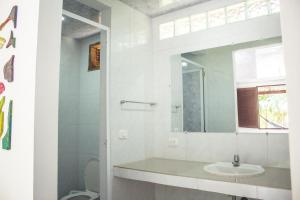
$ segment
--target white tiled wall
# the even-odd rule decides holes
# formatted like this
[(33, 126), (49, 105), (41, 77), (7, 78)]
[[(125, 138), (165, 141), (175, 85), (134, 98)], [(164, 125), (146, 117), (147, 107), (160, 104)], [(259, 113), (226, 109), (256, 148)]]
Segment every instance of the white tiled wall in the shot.
[[(103, 0), (102, 2), (111, 7), (111, 45), (110, 86), (110, 98), (109, 102), (110, 106), (110, 119), (111, 153), (111, 165), (113, 165), (145, 159), (148, 153), (147, 146), (152, 145), (151, 138), (153, 134), (152, 127), (152, 117), (153, 111), (150, 106), (144, 105), (132, 104), (120, 105), (120, 100), (153, 101), (152, 88), (152, 77), (153, 72), (152, 63), (152, 45), (151, 22), (150, 18), (139, 12), (118, 1), (109, 1)], [(140, 183), (119, 179), (112, 177), (112, 200), (154, 200), (154, 190), (153, 185), (145, 183)], [(128, 139), (123, 140), (119, 139), (119, 130), (128, 131)]]
[[(288, 133), (283, 133), (269, 134), (241, 133), (237, 135), (233, 133), (204, 133), (206, 134), (194, 133), (185, 134), (181, 133), (169, 133), (168, 137), (162, 138), (161, 145), (163, 146), (160, 152), (159, 152), (154, 156), (173, 159), (188, 160), (204, 162), (216, 162), (220, 161), (229, 162), (233, 161), (233, 155), (237, 153), (240, 155), (241, 162), (266, 166), (289, 168), (289, 152)], [(178, 139), (178, 146), (169, 145), (169, 138), (174, 138)]]
[[(172, 55), (189, 51), (203, 49), (216, 46), (230, 44), (234, 42), (244, 42), (252, 40), (280, 36), (280, 24), (278, 15), (257, 20), (253, 20), (216, 29), (212, 31), (190, 34), (188, 38), (184, 36), (171, 40), (166, 40), (160, 44), (157, 35), (157, 25), (164, 20), (173, 18), (169, 15), (151, 21), (148, 17), (118, 1), (100, 0), (111, 7), (111, 42), (110, 91), (110, 121), (111, 147), (111, 161), (112, 165), (140, 160), (154, 156), (177, 159), (184, 159), (204, 161), (231, 161), (233, 155), (239, 147), (235, 134), (202, 134), (189, 135), (170, 133), (170, 83), (170, 64), (168, 59)], [(167, 199), (168, 195), (180, 198), (181, 192), (176, 193), (171, 187), (167, 189), (163, 187), (160, 194), (160, 186), (155, 187), (150, 184), (112, 178), (112, 200), (140, 200)], [(152, 109), (141, 105), (120, 105), (121, 100), (153, 101), (159, 104)], [(223, 198), (223, 195), (203, 193), (202, 200)], [(119, 130), (128, 130), (128, 140), (119, 140)], [(169, 137), (176, 137), (179, 143), (176, 147), (169, 145)], [(184, 190), (182, 193), (189, 199), (197, 199)], [(252, 157), (246, 156), (247, 152), (240, 151), (244, 158), (253, 161)], [(237, 30), (244, 30), (243, 34), (236, 38)], [(253, 33), (257, 28), (262, 30)], [(239, 140), (243, 141), (243, 135)]]
[(78, 136), (79, 96), (79, 66), (78, 64), (80, 60), (80, 46), (77, 41), (72, 39), (63, 37), (61, 47), (61, 55), (60, 78), (59, 108), (59, 123), (58, 154), (58, 196), (60, 197), (66, 194), (71, 190), (78, 189)]
[(100, 35), (98, 34), (87, 38), (80, 40), (80, 50), (81, 54), (80, 59), (80, 75), (79, 79), (80, 83), (79, 92), (79, 119), (78, 123), (79, 127), (78, 143), (79, 179), (79, 183), (80, 189), (84, 189), (84, 184), (83, 175), (85, 167), (87, 163), (90, 159), (99, 159), (99, 133), (100, 129), (99, 125), (100, 121), (99, 117), (100, 115), (100, 70), (92, 71), (88, 71), (89, 45), (100, 41)]
[(284, 134), (271, 134), (267, 139), (268, 145), (267, 156), (268, 160), (268, 164), (269, 166), (282, 167), (288, 167), (290, 166), (289, 151), (289, 144), (288, 135)]
[[(258, 164), (265, 166), (269, 165), (267, 156), (268, 154), (268, 141), (267, 143), (268, 137), (264, 134), (255, 134), (251, 133), (253, 134), (240, 134), (238, 137), (238, 152), (240, 156), (241, 162), (249, 163)], [(286, 147), (288, 147), (288, 144), (285, 144)], [(273, 135), (269, 136), (269, 137), (273, 137), (271, 136)]]

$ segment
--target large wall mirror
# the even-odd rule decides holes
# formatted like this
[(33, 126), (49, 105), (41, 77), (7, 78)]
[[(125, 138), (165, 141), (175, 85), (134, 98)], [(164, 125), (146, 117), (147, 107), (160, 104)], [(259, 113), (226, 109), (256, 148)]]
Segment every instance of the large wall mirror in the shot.
[(170, 57), (171, 67), (171, 128), (172, 132), (211, 132), (216, 133), (247, 131), (255, 132), (264, 130), (287, 129), (287, 108), (286, 91), (285, 74), (282, 51), (281, 38), (272, 38), (268, 39), (197, 51), (184, 53), (179, 55), (174, 55)]

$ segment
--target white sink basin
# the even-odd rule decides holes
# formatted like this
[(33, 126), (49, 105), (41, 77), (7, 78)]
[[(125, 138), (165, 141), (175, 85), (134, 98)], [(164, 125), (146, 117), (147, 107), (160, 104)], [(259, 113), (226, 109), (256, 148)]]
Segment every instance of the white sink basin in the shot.
[(222, 162), (216, 162), (218, 163), (211, 164), (204, 166), (204, 170), (209, 173), (212, 174), (221, 176), (236, 177), (246, 177), (258, 175), (264, 173), (265, 171), (263, 167), (258, 165), (244, 164), (242, 164), (238, 167), (234, 167), (232, 163)]

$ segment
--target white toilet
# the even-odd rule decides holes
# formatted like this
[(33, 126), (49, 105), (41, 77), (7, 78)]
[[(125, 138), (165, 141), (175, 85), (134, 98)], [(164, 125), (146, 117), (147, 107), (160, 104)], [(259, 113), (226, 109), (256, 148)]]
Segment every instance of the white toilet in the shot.
[(99, 161), (95, 159), (91, 159), (93, 160), (89, 160), (86, 166), (84, 174), (84, 178), (86, 191), (71, 191), (69, 195), (66, 196), (61, 198), (61, 200), (100, 200), (99, 191)]

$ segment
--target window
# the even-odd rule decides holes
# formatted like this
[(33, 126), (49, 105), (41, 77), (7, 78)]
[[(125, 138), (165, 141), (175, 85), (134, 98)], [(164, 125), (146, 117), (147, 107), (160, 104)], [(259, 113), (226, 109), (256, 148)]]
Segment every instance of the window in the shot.
[(253, 18), (261, 16), (268, 15), (269, 10), (268, 9), (268, 1), (266, 0), (248, 0), (247, 3), (247, 17), (249, 18)]
[(238, 111), (238, 122), (240, 128), (273, 129), (287, 129), (288, 127), (287, 93), (285, 81), (285, 69), (283, 59), (282, 45), (279, 44), (236, 51), (234, 55), (234, 60), (236, 67), (237, 97)]
[(174, 37), (174, 22), (166, 22), (168, 23), (161, 24), (160, 27), (160, 37), (161, 41), (163, 39), (171, 38)]
[(270, 0), (270, 13), (279, 13), (280, 11), (280, 0)]
[[(244, 1), (225, 7), (216, 9), (201, 13), (197, 13), (193, 15), (189, 16), (170, 22), (160, 24), (160, 40), (165, 39), (186, 34), (192, 32), (200, 31), (209, 28), (220, 26), (231, 23), (242, 21), (248, 19), (254, 18), (280, 12), (280, 0), (244, 0)], [(176, 1), (174, 0), (159, 0), (160, 7), (168, 6)]]
[(177, 36), (189, 33), (190, 31), (190, 21), (188, 17), (184, 18), (182, 18), (175, 21), (175, 35)]
[(206, 29), (207, 27), (207, 14), (205, 13), (200, 13), (202, 14), (192, 15), (191, 18), (191, 31), (194, 32)]
[(225, 16), (225, 8), (222, 8), (218, 9), (208, 12), (208, 26), (210, 27), (214, 27), (224, 25), (226, 21), (225, 18), (226, 14)]
[(246, 19), (246, 7), (245, 2), (244, 2), (229, 6), (226, 8), (227, 18), (227, 23), (231, 23), (241, 21)]
[(262, 86), (246, 88), (238, 88), (237, 92), (238, 106), (238, 111), (239, 127), (248, 128), (271, 129), (287, 129), (288, 125), (288, 115), (287, 108), (288, 110), (287, 102), (286, 85), (272, 85), (270, 86)]
[(259, 117), (259, 128), (264, 129), (287, 129), (288, 125), (288, 118), (287, 111), (288, 107), (287, 104), (287, 100), (286, 85), (276, 85), (274, 86), (261, 86), (257, 88), (258, 92)]

